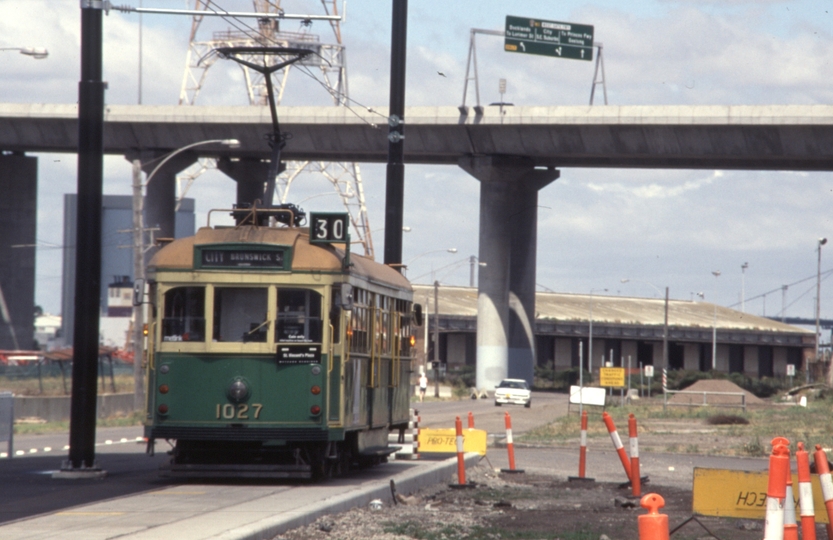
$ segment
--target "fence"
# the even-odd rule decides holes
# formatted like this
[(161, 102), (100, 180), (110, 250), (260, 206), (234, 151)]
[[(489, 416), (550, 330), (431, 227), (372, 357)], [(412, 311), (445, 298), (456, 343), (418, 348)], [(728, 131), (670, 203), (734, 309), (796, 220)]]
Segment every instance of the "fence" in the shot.
[[(663, 406), (665, 410), (669, 406), (686, 406), (690, 407), (699, 406), (730, 407), (739, 407), (743, 409), (744, 413), (746, 412), (746, 392), (725, 392), (703, 391), (679, 391), (665, 390), (663, 396), (664, 402)], [(669, 394), (673, 395), (682, 394), (702, 396), (702, 403), (698, 400), (696, 404), (692, 399), (685, 403), (673, 403), (669, 402)], [(740, 402), (736, 403), (716, 402), (708, 403), (708, 396), (740, 396)]]

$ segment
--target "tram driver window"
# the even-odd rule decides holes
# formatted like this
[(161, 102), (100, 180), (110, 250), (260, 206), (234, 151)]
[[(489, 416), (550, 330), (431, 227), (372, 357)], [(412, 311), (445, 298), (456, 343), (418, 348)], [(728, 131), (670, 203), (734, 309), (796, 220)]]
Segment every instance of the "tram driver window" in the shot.
[(214, 287), (214, 311), (213, 340), (220, 342), (266, 342), (268, 323), (267, 311), (268, 303), (268, 288)]
[(312, 342), (317, 343), (321, 342), (321, 295), (314, 291), (305, 289), (278, 289), (278, 311), (276, 333), (276, 342)]
[(162, 322), (162, 341), (203, 341), (205, 337), (205, 324), (204, 311), (205, 289), (201, 287), (177, 287), (166, 291), (164, 298), (164, 312)]

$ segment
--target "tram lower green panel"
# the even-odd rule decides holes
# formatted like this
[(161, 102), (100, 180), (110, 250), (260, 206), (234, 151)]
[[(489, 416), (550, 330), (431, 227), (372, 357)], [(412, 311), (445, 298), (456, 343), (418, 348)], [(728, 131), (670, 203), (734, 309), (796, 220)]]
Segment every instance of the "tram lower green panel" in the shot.
[[(333, 407), (333, 401), (328, 402), (327, 357), (323, 354), (321, 364), (300, 364), (294, 365), (278, 364), (274, 356), (244, 356), (160, 354), (155, 359), (155, 369), (151, 374), (153, 389), (149, 394), (152, 398), (151, 413), (155, 425), (214, 425), (221, 426), (245, 424), (252, 427), (276, 425), (307, 427), (318, 425), (324, 427), (328, 406)], [(313, 387), (318, 387), (321, 391), (314, 394)], [(319, 412), (315, 414), (313, 407), (319, 407)], [(167, 412), (159, 412), (162, 405)]]

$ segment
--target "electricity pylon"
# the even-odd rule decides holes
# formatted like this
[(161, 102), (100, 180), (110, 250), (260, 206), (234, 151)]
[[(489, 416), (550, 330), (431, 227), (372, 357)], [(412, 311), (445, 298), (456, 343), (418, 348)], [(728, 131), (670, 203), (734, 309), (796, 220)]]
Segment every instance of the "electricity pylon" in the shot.
[[(322, 43), (319, 36), (305, 31), (312, 25), (312, 19), (301, 18), (302, 32), (288, 32), (280, 30), (280, 19), (270, 18), (257, 19), (257, 28), (251, 28), (240, 23), (237, 30), (214, 32), (210, 40), (198, 40), (198, 32), (204, 16), (195, 14), (192, 21), (186, 64), (179, 99), (179, 105), (193, 105), (203, 87), (208, 71), (219, 57), (212, 52), (219, 47), (272, 46), (312, 49), (315, 53), (296, 63), (295, 68), (317, 69), (321, 73), (323, 85), (332, 97), (334, 106), (346, 106), (348, 99), (347, 70), (345, 52), (340, 29), (340, 20), (329, 20), (334, 36), (334, 43)], [(281, 203), (287, 202), (292, 183), (302, 174), (319, 174), (331, 182), (350, 216), (356, 238), (354, 242), (362, 245), (366, 256), (373, 258), (374, 252), (359, 164), (352, 162), (296, 161), (286, 163), (286, 170), (277, 177), (275, 184), (276, 195)], [(249, 103), (253, 106), (267, 106), (267, 95), (265, 80), (262, 74), (241, 65)], [(184, 196), (196, 178), (208, 168), (216, 167), (213, 160), (203, 159), (178, 177), (180, 184), (180, 199)], [(287, 66), (273, 76), (276, 104), (280, 106), (292, 66)], [(280, 0), (252, 0), (255, 13), (281, 14)], [(337, 0), (320, 0), (326, 15), (338, 15)], [(209, 0), (195, 0), (195, 10), (202, 11), (213, 9)], [(253, 57), (249, 61), (258, 62), (263, 59)]]

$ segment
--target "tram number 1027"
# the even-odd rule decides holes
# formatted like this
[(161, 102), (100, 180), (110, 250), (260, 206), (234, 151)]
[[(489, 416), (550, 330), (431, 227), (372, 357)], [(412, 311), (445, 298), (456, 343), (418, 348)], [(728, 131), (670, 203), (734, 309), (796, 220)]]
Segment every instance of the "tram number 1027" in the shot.
[(263, 407), (263, 404), (233, 404), (227, 403), (225, 404), (216, 404), (216, 419), (238, 419), (242, 420), (255, 419), (259, 419), (260, 414)]
[(310, 221), (311, 225), (310, 240), (311, 243), (342, 243), (348, 241), (349, 223), (347, 213), (310, 213)]

